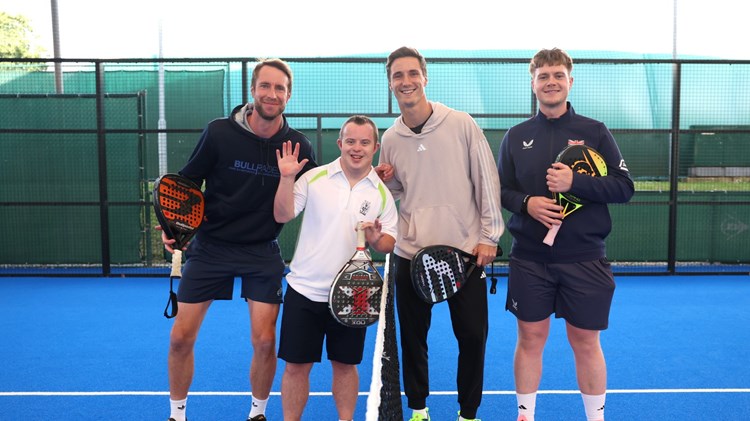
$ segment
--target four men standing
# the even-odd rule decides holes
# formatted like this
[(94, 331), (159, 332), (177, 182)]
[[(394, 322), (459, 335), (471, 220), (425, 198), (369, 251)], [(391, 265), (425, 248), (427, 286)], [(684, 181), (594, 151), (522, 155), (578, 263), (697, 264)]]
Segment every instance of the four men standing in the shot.
[[(345, 122), (338, 142), (343, 155), (334, 164), (294, 182), (315, 165), (309, 141), (287, 125), (282, 113), (291, 93), (291, 70), (279, 59), (259, 63), (252, 77), (253, 104), (237, 108), (231, 117), (210, 123), (182, 173), (200, 184), (206, 180), (207, 220), (188, 249), (186, 266), (178, 292), (181, 309), (173, 326), (169, 357), (171, 421), (184, 421), (187, 392), (192, 378), (192, 352), (200, 325), (213, 299), (230, 299), (234, 275), (243, 278), (243, 296), (249, 304), (254, 352), (250, 375), (254, 405), (247, 420), (265, 420), (264, 410), (276, 366), (275, 329), (281, 296), (281, 280), (280, 261), (277, 240), (280, 227), (322, 196), (336, 200), (337, 170), (353, 195), (358, 187), (366, 187), (371, 201), (377, 201), (380, 179), (389, 188), (381, 209), (391, 209), (393, 199), (400, 202), (397, 233), (390, 223), (395, 215), (388, 214), (388, 225), (380, 226), (381, 214), (368, 216), (368, 241), (375, 250), (395, 253), (396, 302), (399, 316), (404, 388), (412, 421), (430, 420), (427, 335), (430, 327), (432, 304), (422, 301), (412, 288), (409, 262), (422, 247), (440, 244), (454, 246), (476, 256), (479, 267), (493, 262), (504, 227), (500, 204), (513, 214), (507, 226), (513, 236), (506, 308), (518, 318), (518, 342), (513, 363), (520, 420), (533, 421), (543, 350), (549, 331), (551, 314), (565, 318), (568, 337), (575, 355), (577, 375), (588, 420), (603, 420), (606, 369), (598, 335), (606, 326), (615, 285), (603, 242), (612, 227), (606, 203), (627, 202), (634, 193), (633, 183), (611, 133), (602, 123), (576, 114), (566, 99), (573, 82), (571, 58), (560, 49), (542, 50), (531, 60), (532, 89), (539, 103), (539, 114), (507, 131), (496, 163), (482, 130), (468, 114), (426, 99), (427, 69), (425, 58), (415, 49), (403, 47), (391, 52), (386, 63), (388, 85), (402, 113), (383, 135), (379, 166), (372, 168), (372, 159), (379, 146), (376, 124), (362, 115)], [(482, 396), (488, 321), (487, 287), (484, 271), (479, 269), (447, 304), (459, 350), (457, 362), (458, 421), (475, 420)], [(287, 361), (283, 384), (285, 420), (300, 418), (307, 394), (305, 386), (313, 362), (319, 361), (319, 346), (304, 354), (300, 343), (284, 339), (284, 323), (279, 357)], [(295, 252), (285, 305), (298, 321), (306, 318), (299, 310), (305, 301), (312, 312), (323, 297), (307, 274), (320, 272), (309, 260), (311, 249)], [(574, 174), (568, 166), (553, 163), (555, 155), (572, 141), (596, 148), (606, 159), (609, 176), (596, 178)], [(355, 367), (361, 359), (361, 350), (348, 353), (333, 348), (333, 374), (339, 373), (339, 394), (336, 399), (340, 417), (347, 420), (354, 414), (350, 388), (358, 384)], [(587, 201), (582, 211), (565, 223), (553, 247), (541, 242), (548, 228), (561, 222), (561, 209), (552, 194), (569, 192)], [(242, 153), (265, 170), (250, 173), (230, 166), (228, 152)], [(315, 244), (312, 235), (322, 229), (309, 221), (332, 222), (316, 213), (304, 221), (301, 244)], [(359, 347), (365, 336), (325, 330), (319, 334), (339, 336)], [(295, 336), (311, 329), (297, 324)], [(342, 212), (327, 205), (326, 215)], [(312, 184), (331, 188), (310, 191)], [(173, 242), (164, 237), (168, 251)]]

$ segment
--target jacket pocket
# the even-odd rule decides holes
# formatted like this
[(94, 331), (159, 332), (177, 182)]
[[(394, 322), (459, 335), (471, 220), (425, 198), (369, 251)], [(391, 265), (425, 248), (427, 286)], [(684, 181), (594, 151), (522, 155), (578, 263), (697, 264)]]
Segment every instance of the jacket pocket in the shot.
[(421, 247), (440, 244), (451, 245), (461, 245), (468, 236), (467, 224), (454, 207), (450, 205), (442, 205), (415, 209), (410, 216), (409, 226), (407, 232), (404, 236), (404, 239)]

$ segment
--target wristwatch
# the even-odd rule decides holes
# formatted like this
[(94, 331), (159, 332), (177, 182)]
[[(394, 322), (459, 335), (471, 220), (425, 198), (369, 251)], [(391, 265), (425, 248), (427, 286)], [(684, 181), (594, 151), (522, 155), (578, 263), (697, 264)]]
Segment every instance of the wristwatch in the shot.
[(526, 195), (523, 200), (520, 211), (521, 211), (522, 214), (528, 214), (528, 202), (530, 198), (530, 195)]

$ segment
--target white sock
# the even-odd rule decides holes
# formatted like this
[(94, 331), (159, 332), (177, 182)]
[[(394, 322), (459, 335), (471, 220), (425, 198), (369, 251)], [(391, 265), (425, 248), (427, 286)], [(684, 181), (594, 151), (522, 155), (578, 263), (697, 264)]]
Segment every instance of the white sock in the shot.
[(537, 393), (535, 392), (533, 393), (525, 394), (521, 394), (517, 393), (516, 395), (518, 407), (518, 415), (522, 415), (526, 417), (527, 421), (534, 421), (535, 405)]
[(605, 407), (606, 393), (599, 395), (588, 395), (581, 393), (584, 405), (586, 416), (588, 421), (597, 421), (604, 420), (604, 411)]
[(187, 398), (180, 400), (174, 400), (170, 399), (170, 406), (171, 410), (170, 413), (170, 417), (176, 421), (186, 421), (186, 404)]
[(265, 414), (265, 411), (269, 398), (267, 398), (264, 400), (260, 400), (253, 396), (252, 399), (251, 410), (248, 417), (248, 419), (261, 414)]
[(418, 414), (425, 418), (428, 417), (428, 412), (427, 408), (422, 408), (424, 409), (413, 409), (413, 415), (416, 414)]

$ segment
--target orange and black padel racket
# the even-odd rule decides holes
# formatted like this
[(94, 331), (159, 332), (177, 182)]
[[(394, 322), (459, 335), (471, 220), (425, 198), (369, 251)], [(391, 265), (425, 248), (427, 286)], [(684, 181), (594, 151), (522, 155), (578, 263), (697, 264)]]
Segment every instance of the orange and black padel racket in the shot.
[[(164, 311), (164, 317), (171, 318), (177, 315), (177, 297), (173, 290), (174, 280), (181, 278), (182, 250), (197, 231), (204, 219), (205, 201), (203, 194), (198, 186), (190, 180), (177, 174), (166, 174), (155, 180), (153, 192), (153, 203), (156, 216), (161, 227), (167, 237), (174, 240), (171, 271), (170, 276), (170, 291), (169, 300)], [(168, 311), (171, 303), (172, 312)]]

